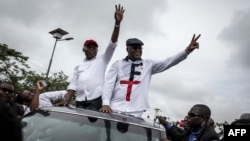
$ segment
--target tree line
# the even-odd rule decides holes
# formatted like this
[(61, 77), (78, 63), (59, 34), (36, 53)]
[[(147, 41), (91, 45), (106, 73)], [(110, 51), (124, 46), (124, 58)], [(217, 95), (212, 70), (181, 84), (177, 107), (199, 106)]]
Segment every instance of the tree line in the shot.
[[(15, 90), (15, 94), (21, 93), (23, 90), (35, 85), (36, 81), (39, 80), (45, 79), (46, 74), (44, 73), (39, 74), (35, 71), (31, 70), (31, 69), (27, 62), (28, 62), (29, 57), (24, 55), (20, 52), (8, 47), (8, 45), (4, 44), (0, 44), (0, 82), (11, 82), (14, 86)], [(43, 90), (45, 91), (66, 90), (68, 84), (69, 84), (67, 75), (65, 75), (63, 71), (53, 73), (53, 75), (49, 77), (47, 82), (48, 86)]]

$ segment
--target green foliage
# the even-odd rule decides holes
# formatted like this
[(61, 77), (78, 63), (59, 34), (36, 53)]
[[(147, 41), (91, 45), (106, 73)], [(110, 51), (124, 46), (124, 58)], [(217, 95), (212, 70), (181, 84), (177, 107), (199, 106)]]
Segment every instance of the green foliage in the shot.
[(61, 71), (62, 72), (54, 73), (53, 76), (49, 77), (47, 83), (48, 85), (45, 90), (48, 91), (62, 90), (66, 90), (69, 83), (68, 81), (67, 83), (68, 76), (66, 75)]
[[(5, 44), (0, 44), (0, 81), (7, 81), (11, 82), (14, 86), (15, 90), (15, 93), (21, 93), (23, 90), (35, 85), (37, 81), (38, 80), (42, 80), (46, 77), (44, 73), (40, 74), (38, 74), (34, 71), (29, 71), (30, 68), (27, 63), (29, 57), (23, 55), (22, 53), (10, 48)], [(66, 90), (67, 86), (69, 83), (67, 82), (68, 76), (66, 76), (62, 71), (60, 72), (54, 73), (53, 76), (49, 77), (48, 80), (48, 85), (45, 89), (44, 91), (65, 90)]]
[(20, 81), (22, 81), (29, 72), (30, 71), (26, 71), (30, 68), (26, 62), (29, 58), (29, 57), (22, 55), (22, 53), (10, 48), (5, 44), (0, 44), (0, 80), (5, 81), (11, 81), (16, 89), (15, 90), (16, 93), (20, 92), (23, 87), (22, 86), (20, 83)]

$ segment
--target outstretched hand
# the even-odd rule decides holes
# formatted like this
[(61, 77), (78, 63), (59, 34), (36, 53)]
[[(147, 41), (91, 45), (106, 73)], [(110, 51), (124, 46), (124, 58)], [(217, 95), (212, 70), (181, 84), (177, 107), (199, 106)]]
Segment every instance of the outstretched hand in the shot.
[(190, 43), (186, 49), (187, 52), (189, 53), (193, 51), (195, 49), (199, 49), (199, 42), (197, 42), (197, 41), (201, 35), (200, 33), (196, 38), (196, 35), (194, 34)]
[(115, 17), (114, 15), (116, 22), (116, 24), (119, 25), (123, 18), (123, 13), (126, 11), (123, 9), (123, 5), (122, 7), (119, 3), (119, 5), (115, 5), (116, 10), (115, 13)]

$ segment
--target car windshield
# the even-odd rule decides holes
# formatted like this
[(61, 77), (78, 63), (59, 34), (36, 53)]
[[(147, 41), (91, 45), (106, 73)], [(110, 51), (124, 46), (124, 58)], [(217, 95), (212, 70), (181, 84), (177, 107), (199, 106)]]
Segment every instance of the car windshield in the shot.
[(128, 125), (130, 124), (115, 121), (100, 119), (91, 117), (87, 117), (82, 115), (67, 114), (58, 112), (45, 112), (41, 111), (29, 116), (25, 117), (22, 121), (23, 125), (23, 129), (24, 141), (159, 141), (161, 137), (164, 132), (158, 130), (140, 126), (134, 125)]

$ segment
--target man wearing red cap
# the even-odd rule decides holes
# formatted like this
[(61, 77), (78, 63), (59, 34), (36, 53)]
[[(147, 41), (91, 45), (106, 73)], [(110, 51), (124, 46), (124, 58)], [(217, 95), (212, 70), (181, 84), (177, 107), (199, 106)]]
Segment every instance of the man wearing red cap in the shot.
[(116, 9), (114, 17), (115, 19), (115, 24), (113, 32), (111, 37), (111, 41), (109, 42), (108, 46), (103, 54), (99, 56), (97, 56), (98, 49), (98, 45), (96, 41), (91, 39), (85, 41), (83, 47), (83, 51), (85, 54), (86, 58), (84, 58), (83, 62), (75, 67), (73, 77), (67, 89), (68, 93), (65, 100), (65, 105), (69, 105), (68, 104), (72, 97), (75, 92), (76, 107), (89, 109), (98, 110), (100, 109), (102, 105), (102, 101), (101, 99), (103, 82), (104, 82), (105, 73), (107, 66), (111, 59), (115, 49), (117, 45), (118, 35), (119, 37), (120, 24), (123, 18), (123, 14), (125, 11), (121, 5), (120, 4), (115, 6)]

